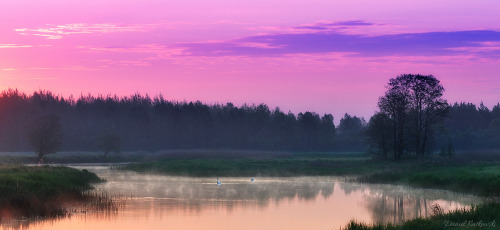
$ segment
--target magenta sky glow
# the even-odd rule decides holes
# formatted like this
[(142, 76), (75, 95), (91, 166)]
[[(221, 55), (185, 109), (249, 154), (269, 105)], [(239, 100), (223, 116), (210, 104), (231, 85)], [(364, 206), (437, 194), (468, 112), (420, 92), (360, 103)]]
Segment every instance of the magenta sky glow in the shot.
[(500, 101), (500, 5), (497, 0), (459, 1), (374, 1), (368, 0), (346, 1), (272, 1), (266, 0), (240, 1), (218, 0), (209, 1), (113, 0), (68, 1), (64, 0), (25, 0), (21, 1), (1, 1), (0, 9), (0, 90), (15, 88), (28, 93), (42, 88), (64, 96), (86, 94), (115, 94), (122, 96), (137, 92), (154, 96), (161, 93), (167, 99), (179, 101), (200, 100), (207, 103), (266, 103), (271, 107), (280, 106), (282, 110), (296, 113), (308, 110), (320, 113), (332, 113), (337, 123), (344, 112), (369, 118), (376, 109), (377, 98), (383, 94), (388, 79), (404, 73), (432, 74), (441, 80), (446, 89), (445, 97), (450, 101), (484, 102), (490, 108)]

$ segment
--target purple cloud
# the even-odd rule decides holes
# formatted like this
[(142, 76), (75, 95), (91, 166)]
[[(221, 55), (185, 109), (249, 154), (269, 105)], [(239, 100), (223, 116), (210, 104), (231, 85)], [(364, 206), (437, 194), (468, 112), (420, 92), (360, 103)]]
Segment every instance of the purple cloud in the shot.
[(301, 29), (316, 30), (325, 30), (329, 29), (329, 28), (322, 26), (300, 26), (298, 27), (294, 27), (294, 29)]
[(374, 25), (376, 24), (366, 22), (361, 20), (354, 20), (352, 21), (345, 21), (330, 23), (322, 23), (322, 25), (333, 26), (369, 26)]
[(374, 24), (359, 20), (355, 20), (353, 21), (348, 21), (328, 22), (322, 22), (311, 25), (307, 25), (303, 26), (293, 27), (293, 29), (297, 29), (316, 30), (331, 30), (346, 29), (354, 27), (363, 26), (371, 26), (376, 24)]
[[(210, 43), (190, 43), (178, 44), (179, 48), (183, 48), (186, 54), (197, 56), (275, 56), (291, 54), (342, 52), (351, 53), (356, 56), (372, 57), (397, 55), (402, 56), (434, 56), (468, 54), (472, 53), (491, 57), (500, 55), (500, 49), (483, 49), (489, 44), (500, 41), (500, 32), (483, 30), (476, 31), (437, 32), (421, 33), (411, 33), (390, 35), (372, 36), (342, 34), (335, 32), (324, 32), (293, 34), (274, 34), (248, 37), (226, 42)], [(262, 44), (262, 47), (240, 45), (245, 43), (256, 44)]]

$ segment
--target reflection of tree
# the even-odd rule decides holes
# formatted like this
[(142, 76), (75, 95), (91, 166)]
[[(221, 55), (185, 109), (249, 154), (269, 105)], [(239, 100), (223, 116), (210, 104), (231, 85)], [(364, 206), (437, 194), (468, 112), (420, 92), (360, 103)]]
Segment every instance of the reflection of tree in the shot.
[(344, 183), (339, 183), (340, 187), (345, 194), (349, 194), (357, 191), (362, 192), (363, 205), (371, 212), (373, 222), (378, 223), (388, 223), (399, 224), (407, 220), (421, 217), (425, 218), (430, 216), (429, 210), (432, 205), (439, 202), (444, 208), (445, 212), (449, 211), (455, 208), (481, 202), (479, 198), (471, 196), (453, 193), (442, 190), (430, 190), (411, 188), (401, 186), (368, 184)]
[(32, 224), (32, 222), (28, 221), (7, 220), (6, 220), (1, 220), (0, 222), (0, 226), (5, 229), (28, 229)]
[(330, 197), (332, 194), (333, 196), (334, 188), (333, 183), (332, 186), (324, 186), (321, 190), (321, 194), (324, 199), (326, 199)]
[[(91, 204), (84, 202), (83, 203), (66, 201), (65, 209), (67, 209), (67, 211), (64, 215), (60, 216), (48, 217), (42, 218), (38, 217), (32, 218), (28, 218), (22, 217), (22, 220), (15, 218), (6, 218), (2, 217), (0, 220), (0, 229), (10, 229), (14, 230), (33, 229), (44, 229), (39, 226), (43, 226), (49, 223), (49, 226), (54, 224), (55, 222), (60, 221), (66, 218), (79, 218), (84, 221), (91, 218), (95, 220), (105, 220), (116, 219), (117, 214), (118, 210), (113, 208), (109, 209), (104, 206), (94, 206)], [(121, 202), (115, 196), (116, 200), (113, 202)], [(122, 204), (115, 203), (120, 207)]]

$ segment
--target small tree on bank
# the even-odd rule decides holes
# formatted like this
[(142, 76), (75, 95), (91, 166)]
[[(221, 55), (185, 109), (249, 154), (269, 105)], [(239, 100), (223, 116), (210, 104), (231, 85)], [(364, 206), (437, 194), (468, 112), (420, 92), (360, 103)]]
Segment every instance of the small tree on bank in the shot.
[(56, 153), (60, 148), (62, 144), (62, 125), (58, 116), (54, 115), (48, 115), (37, 118), (30, 123), (28, 129), (28, 140), (30, 144), (34, 149), (38, 157), (37, 159), (39, 163), (43, 162), (44, 155), (49, 154)]
[(104, 157), (108, 157), (106, 156), (111, 152), (119, 153), (121, 150), (121, 140), (119, 136), (114, 134), (106, 133), (100, 137), (100, 139), (98, 142), (98, 148), (104, 152)]

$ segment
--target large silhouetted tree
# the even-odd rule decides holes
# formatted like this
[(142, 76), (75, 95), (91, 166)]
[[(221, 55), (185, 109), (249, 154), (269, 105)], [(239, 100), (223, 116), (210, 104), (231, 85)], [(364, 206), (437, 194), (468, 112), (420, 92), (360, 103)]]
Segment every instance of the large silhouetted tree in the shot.
[(390, 80), (385, 95), (379, 99), (379, 104), (380, 112), (388, 116), (392, 123), (393, 152), (395, 159), (400, 159), (404, 152), (410, 150), (409, 146), (411, 143), (416, 154), (420, 156), (424, 155), (428, 148), (429, 138), (435, 130), (436, 125), (440, 123), (445, 115), (448, 107), (446, 100), (442, 99), (444, 88), (434, 76), (430, 75), (422, 75), (404, 74)]
[(412, 128), (412, 133), (415, 139), (414, 145), (415, 151), (418, 156), (422, 156), (427, 150), (429, 137), (433, 132), (436, 124), (440, 123), (446, 112), (448, 105), (446, 100), (442, 99), (444, 88), (434, 76), (430, 75), (426, 76), (422, 75), (412, 75), (409, 74), (405, 75), (398, 77), (405, 87), (409, 88), (411, 106), (410, 117), (413, 121)]
[(395, 159), (397, 160), (401, 159), (405, 149), (405, 131), (407, 124), (407, 119), (410, 105), (409, 98), (409, 94), (408, 89), (400, 85), (399, 82), (394, 79), (391, 79), (388, 86), (388, 89), (384, 96), (379, 99), (378, 105), (380, 109), (380, 112), (386, 114), (392, 122), (391, 129), (392, 127), (393, 149), (393, 154)]
[(42, 162), (44, 155), (54, 153), (61, 147), (62, 143), (62, 125), (59, 118), (55, 115), (47, 115), (36, 118), (29, 126), (28, 131), (28, 136), (29, 142), (34, 149), (38, 157), (38, 162)]

